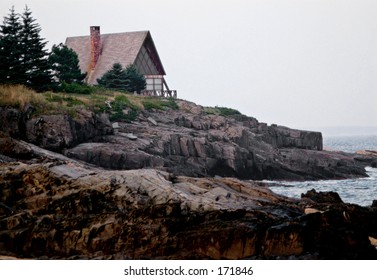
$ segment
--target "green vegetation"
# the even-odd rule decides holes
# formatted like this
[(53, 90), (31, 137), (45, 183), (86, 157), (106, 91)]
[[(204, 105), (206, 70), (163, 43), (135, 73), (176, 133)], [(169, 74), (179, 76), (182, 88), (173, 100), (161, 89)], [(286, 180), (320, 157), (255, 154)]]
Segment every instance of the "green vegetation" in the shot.
[(14, 86), (4, 85), (0, 85), (0, 106), (11, 106), (21, 110), (25, 107), (26, 104), (31, 104), (34, 106), (38, 104), (42, 104), (46, 102), (43, 96), (39, 94), (32, 90), (28, 89), (24, 86), (20, 85)]
[(16, 13), (13, 6), (0, 27), (0, 106), (11, 106), (23, 110), (26, 104), (30, 104), (37, 110), (35, 115), (63, 113), (74, 114), (77, 109), (84, 108), (91, 110), (97, 113), (104, 112), (109, 113), (111, 120), (131, 121), (136, 119), (140, 111), (153, 109), (162, 110), (169, 108), (177, 110), (178, 106), (173, 98), (168, 99), (133, 95), (126, 93), (133, 92), (140, 92), (146, 88), (146, 82), (144, 76), (140, 74), (133, 65), (128, 65), (125, 69), (118, 63), (100, 79), (98, 79), (99, 86), (94, 87), (81, 83), (86, 74), (81, 73), (77, 54), (66, 46), (62, 44), (54, 45), (50, 54), (45, 48), (47, 42), (40, 35), (41, 29), (27, 6), (22, 15)]
[(112, 107), (110, 115), (110, 120), (113, 121), (120, 121), (131, 122), (135, 120), (137, 118), (138, 114), (139, 108), (129, 101), (129, 99), (124, 95), (117, 95), (111, 105)]
[[(13, 86), (9, 85), (0, 85), (0, 106), (11, 106), (23, 110), (26, 104), (31, 104), (36, 110), (35, 115), (48, 114), (68, 114), (72, 116), (76, 114), (77, 110), (84, 109), (90, 110), (96, 113), (108, 113), (111, 121), (118, 121), (131, 122), (136, 120), (140, 113), (144, 110), (178, 110), (179, 108), (175, 99), (158, 97), (143, 96), (120, 92), (97, 87), (92, 87), (92, 93), (88, 94), (55, 92), (50, 91), (41, 93), (36, 92), (20, 85)], [(206, 107), (204, 111), (208, 114), (214, 114), (224, 116), (242, 115), (239, 111), (224, 107)]]
[[(62, 44), (54, 45), (50, 54), (45, 48), (47, 41), (40, 36), (41, 28), (37, 23), (28, 7), (26, 7), (22, 15), (16, 13), (14, 7), (11, 8), (9, 15), (5, 16), (2, 25), (0, 25), (0, 84), (17, 85), (17, 84), (24, 85), (39, 92), (43, 92), (49, 90), (80, 93), (89, 93), (89, 88), (77, 86), (84, 78), (86, 74), (82, 74), (79, 67), (77, 54), (72, 50)], [(66, 89), (69, 84), (73, 84), (71, 88)]]
[(40, 91), (44, 91), (50, 88), (52, 84), (51, 68), (48, 59), (48, 53), (45, 47), (47, 43), (44, 39), (40, 37), (40, 33), (41, 29), (39, 24), (35, 23), (35, 19), (31, 16), (31, 12), (26, 5), (23, 15), (16, 14), (13, 6), (8, 16), (4, 17), (3, 25), (0, 25), (0, 59), (1, 63), (0, 72), (0, 84), (22, 84), (35, 90)]
[(73, 107), (78, 106), (86, 104), (85, 103), (79, 99), (69, 95), (62, 94), (50, 93), (51, 94), (46, 94), (46, 101), (51, 102), (59, 103), (59, 105), (66, 107)]
[(67, 83), (63, 81), (57, 89), (61, 92), (70, 93), (85, 94), (89, 94), (93, 93), (94, 89), (94, 88), (90, 86), (85, 84), (75, 83)]
[(237, 115), (241, 115), (241, 113), (237, 110), (230, 108), (225, 107), (221, 107), (215, 106), (217, 107), (206, 107), (204, 108), (206, 113), (209, 114), (213, 114), (223, 116), (225, 117), (230, 116)]
[(142, 101), (143, 106), (145, 110), (150, 110), (154, 109), (159, 110), (163, 110), (166, 108), (170, 108), (174, 110), (178, 110), (179, 108), (176, 102), (173, 98), (164, 99), (156, 97), (149, 97)]
[(130, 92), (135, 92), (135, 91), (139, 93), (146, 88), (146, 82), (144, 76), (140, 74), (137, 70), (134, 65), (130, 65), (125, 69), (123, 69), (121, 64), (115, 63), (112, 68), (108, 71), (99, 79), (97, 81), (99, 85), (109, 89), (117, 89), (124, 90)]
[[(51, 53), (49, 57), (49, 63), (51, 64), (51, 68), (53, 72), (54, 78), (58, 83), (58, 84), (66, 87), (70, 85), (70, 84), (75, 85), (73, 89), (75, 93), (82, 93), (76, 90), (81, 88), (77, 86), (85, 77), (87, 73), (81, 73), (78, 56), (73, 50), (62, 44), (57, 45), (53, 45)], [(62, 90), (61, 88), (58, 90)]]

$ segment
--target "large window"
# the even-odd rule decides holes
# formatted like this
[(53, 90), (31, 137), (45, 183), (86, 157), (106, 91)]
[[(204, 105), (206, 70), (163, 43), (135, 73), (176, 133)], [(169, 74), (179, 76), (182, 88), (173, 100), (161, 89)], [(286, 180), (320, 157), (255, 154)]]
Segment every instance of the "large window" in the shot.
[(135, 61), (135, 65), (140, 72), (141, 73), (145, 75), (154, 75), (159, 74), (155, 66), (149, 56), (147, 51), (143, 45)]
[(145, 76), (146, 80), (146, 90), (150, 90), (161, 91), (163, 90), (163, 77), (159, 75), (148, 75), (150, 76)]

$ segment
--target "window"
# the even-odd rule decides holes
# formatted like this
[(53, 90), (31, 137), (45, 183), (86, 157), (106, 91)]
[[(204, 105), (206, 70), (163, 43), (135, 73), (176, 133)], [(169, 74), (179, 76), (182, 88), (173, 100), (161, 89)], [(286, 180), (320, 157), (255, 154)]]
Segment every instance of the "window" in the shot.
[(147, 87), (146, 85), (146, 90), (151, 90), (162, 91), (163, 89), (163, 77), (161, 76), (146, 76), (146, 81)]
[(136, 61), (135, 59), (135, 64), (136, 66), (142, 74), (147, 75), (153, 75), (158, 74), (157, 68), (156, 67), (153, 62), (150, 58), (147, 51), (146, 50), (143, 45), (140, 51), (139, 56), (138, 54)]

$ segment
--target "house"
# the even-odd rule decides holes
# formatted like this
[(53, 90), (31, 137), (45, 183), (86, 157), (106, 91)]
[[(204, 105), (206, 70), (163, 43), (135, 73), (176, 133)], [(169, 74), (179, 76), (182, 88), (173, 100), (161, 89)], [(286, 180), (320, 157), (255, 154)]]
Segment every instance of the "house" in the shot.
[(147, 95), (170, 96), (176, 97), (176, 91), (169, 89), (164, 77), (166, 74), (153, 40), (149, 31), (128, 32), (108, 34), (100, 34), (100, 26), (90, 26), (90, 36), (67, 37), (65, 44), (77, 53), (79, 60), (79, 65), (83, 73), (87, 73), (85, 80), (88, 84), (93, 85), (97, 84), (97, 79), (102, 77), (107, 71), (111, 69), (114, 63), (119, 63), (124, 67), (133, 64), (140, 73), (144, 75), (147, 84), (146, 89), (142, 94)]

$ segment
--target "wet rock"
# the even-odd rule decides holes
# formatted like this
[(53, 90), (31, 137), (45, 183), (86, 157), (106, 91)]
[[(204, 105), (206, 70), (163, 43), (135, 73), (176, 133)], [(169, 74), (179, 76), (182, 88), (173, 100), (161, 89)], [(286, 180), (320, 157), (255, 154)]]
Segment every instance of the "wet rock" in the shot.
[(355, 155), (354, 154), (354, 159), (358, 162), (360, 162), (364, 164), (365, 165), (372, 167), (377, 168), (377, 151), (369, 150), (364, 150), (362, 151), (357, 151)]
[[(108, 171), (86, 166), (77, 161), (57, 159), (34, 164), (16, 163), (0, 165), (0, 254), (20, 258), (51, 259), (246, 259), (302, 258), (331, 259), (366, 259), (377, 258), (377, 253), (370, 240), (377, 238), (377, 208), (360, 207), (339, 202), (334, 194), (307, 194), (303, 200), (291, 199), (274, 194), (262, 184), (230, 178), (196, 178), (180, 176), (176, 177), (169, 173), (152, 169), (121, 171)], [(304, 211), (309, 206), (316, 208), (322, 207), (322, 211), (306, 215)]]
[(303, 195), (302, 193), (301, 198), (305, 198), (309, 199), (313, 202), (318, 203), (332, 203), (330, 204), (338, 203), (342, 204), (343, 202), (340, 197), (338, 193), (334, 192), (317, 192), (317, 191), (313, 189), (304, 194)]

